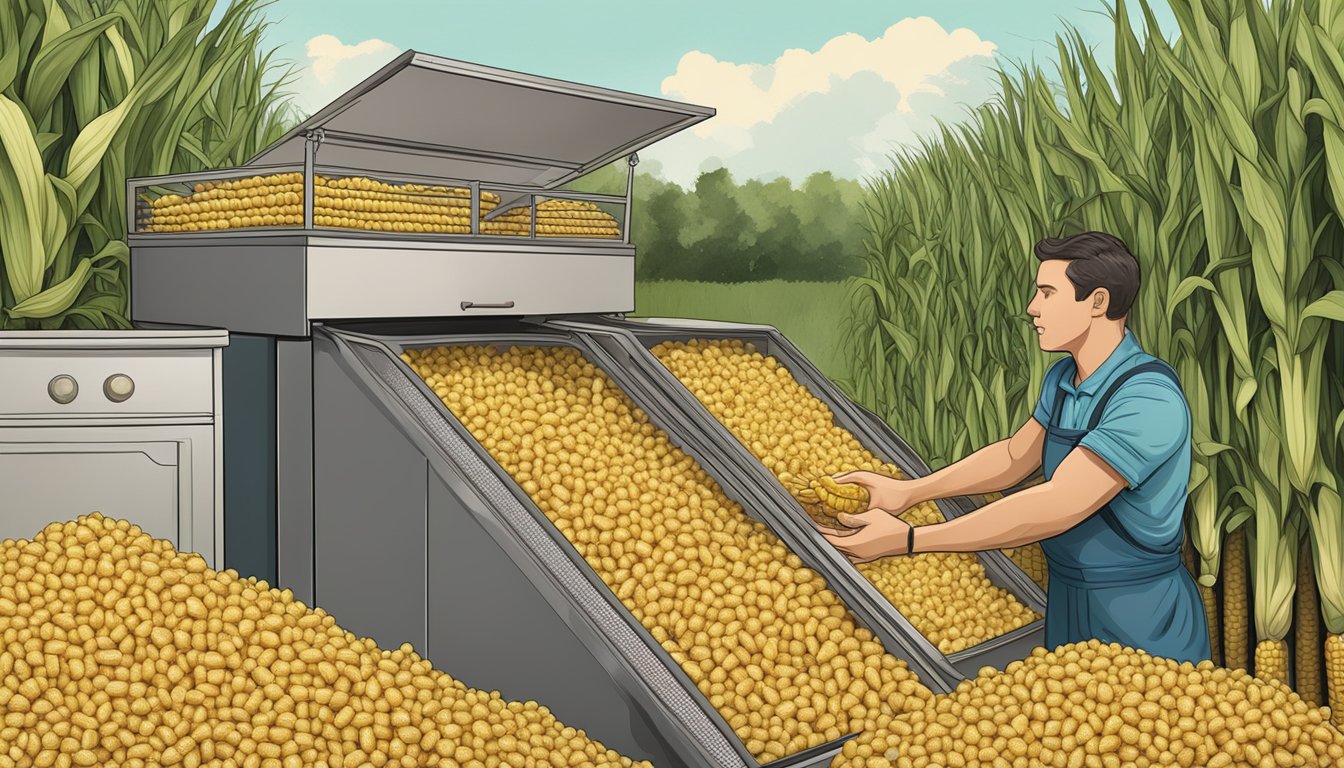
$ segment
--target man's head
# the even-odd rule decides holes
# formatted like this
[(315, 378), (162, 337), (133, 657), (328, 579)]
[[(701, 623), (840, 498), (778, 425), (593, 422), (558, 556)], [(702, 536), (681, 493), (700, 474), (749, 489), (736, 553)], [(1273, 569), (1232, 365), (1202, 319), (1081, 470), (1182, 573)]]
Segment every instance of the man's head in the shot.
[(1064, 238), (1046, 238), (1036, 244), (1035, 253), (1040, 262), (1038, 269), (1036, 291), (1027, 311), (1037, 329), (1041, 349), (1048, 351), (1070, 351), (1076, 348), (1096, 324), (1125, 324), (1138, 291), (1140, 280), (1139, 265), (1124, 243), (1114, 236), (1099, 232), (1087, 232)]

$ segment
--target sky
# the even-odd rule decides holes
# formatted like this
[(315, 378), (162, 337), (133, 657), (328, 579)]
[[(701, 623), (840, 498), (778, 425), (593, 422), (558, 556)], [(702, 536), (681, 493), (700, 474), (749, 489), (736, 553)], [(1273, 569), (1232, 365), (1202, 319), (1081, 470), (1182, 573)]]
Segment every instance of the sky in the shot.
[[(1034, 61), (1053, 71), (1056, 34), (1074, 25), (1108, 65), (1111, 61), (1113, 26), (1102, 0), (867, 0), (774, 0), (692, 0), (678, 3), (516, 0), (507, 4), (450, 0), (272, 0), (264, 11), (270, 25), (264, 43), (295, 68), (294, 102), (307, 113), (314, 112), (407, 49), (501, 68), (713, 107), (717, 116), (639, 152), (645, 170), (690, 187), (700, 172), (726, 166), (736, 179), (788, 177), (798, 183), (817, 170), (859, 180), (881, 171), (892, 154), (944, 122), (957, 122), (995, 93), (995, 67)], [(1177, 28), (1166, 0), (1151, 0), (1156, 16), (1169, 39)]]

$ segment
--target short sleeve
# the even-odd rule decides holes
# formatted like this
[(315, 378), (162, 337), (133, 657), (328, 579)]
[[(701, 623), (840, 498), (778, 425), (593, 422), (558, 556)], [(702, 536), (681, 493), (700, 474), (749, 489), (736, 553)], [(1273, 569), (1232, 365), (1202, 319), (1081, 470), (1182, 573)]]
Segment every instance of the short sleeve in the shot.
[(1179, 450), (1187, 446), (1190, 438), (1190, 416), (1183, 395), (1175, 385), (1165, 379), (1136, 377), (1118, 390), (1107, 406), (1097, 427), (1089, 432), (1080, 443), (1101, 458), (1121, 475), (1131, 489), (1138, 487)]
[(1053, 363), (1044, 376), (1040, 393), (1033, 417), (1042, 427), (1048, 427), (1055, 401), (1059, 396), (1059, 379), (1069, 358), (1065, 357)]

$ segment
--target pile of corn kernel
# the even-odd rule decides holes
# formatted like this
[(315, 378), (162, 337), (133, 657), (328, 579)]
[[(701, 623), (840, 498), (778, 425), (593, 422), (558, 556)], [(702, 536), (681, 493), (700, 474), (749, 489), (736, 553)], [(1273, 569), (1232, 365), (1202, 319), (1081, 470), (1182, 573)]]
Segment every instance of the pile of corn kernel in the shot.
[(503, 700), (498, 693), (469, 688), (436, 669), (405, 645), (391, 652), (341, 629), (324, 610), (312, 610), (262, 581), (209, 569), (200, 555), (177, 553), (169, 542), (153, 539), (135, 526), (94, 513), (71, 522), (50, 524), (31, 540), (6, 540), (0, 547), (0, 768), (23, 766), (208, 766), (353, 768), (357, 766), (631, 766), (636, 764), (560, 723), (538, 703)]
[(988, 668), (947, 695), (935, 696), (923, 710), (895, 717), (887, 730), (866, 733), (845, 747), (845, 768), (959, 768), (966, 766), (1081, 768), (1094, 765), (1106, 768), (1177, 766), (1184, 768), (1327, 766), (1344, 764), (1344, 735), (1329, 723), (1329, 710), (1310, 705), (1284, 685), (1251, 677), (1245, 671), (1218, 668), (1208, 661), (1196, 666), (1093, 640), (1048, 651), (1038, 647), (1029, 658), (1011, 664), (1002, 672)]

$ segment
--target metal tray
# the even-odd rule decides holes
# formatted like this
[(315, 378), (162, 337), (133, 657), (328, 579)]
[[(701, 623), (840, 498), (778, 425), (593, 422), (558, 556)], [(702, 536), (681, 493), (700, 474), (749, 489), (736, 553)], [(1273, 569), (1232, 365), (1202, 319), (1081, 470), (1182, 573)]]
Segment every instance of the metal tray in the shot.
[[(774, 476), (648, 350), (661, 342), (711, 338), (732, 338), (752, 343), (760, 353), (773, 356), (804, 386), (830, 408), (838, 425), (849, 431), (867, 449), (882, 460), (894, 463), (910, 477), (927, 475), (930, 469), (890, 428), (876, 429), (876, 417), (868, 415), (835, 387), (803, 354), (773, 327), (662, 318), (647, 321), (588, 316), (580, 320), (554, 320), (548, 324), (593, 336), (598, 343), (623, 348), (631, 366), (638, 368), (686, 413), (696, 414), (696, 420), (710, 422), (701, 428), (716, 439), (753, 477), (751, 482), (769, 489), (791, 513), (799, 536), (816, 546), (835, 552), (808, 524), (806, 513)], [(1034, 648), (1044, 643), (1044, 619), (1039, 620), (961, 651), (944, 656), (916, 630), (927, 651), (944, 659), (964, 678), (974, 677), (985, 665), (1000, 669), (1029, 655)], [(1000, 550), (976, 553), (991, 583), (1006, 590), (1038, 614), (1045, 613), (1045, 592)], [(875, 612), (900, 615), (893, 605), (843, 557), (835, 556)], [(979, 506), (970, 499), (935, 501), (947, 520)]]
[[(742, 488), (731, 473), (723, 470), (721, 458), (706, 453), (687, 436), (678, 422), (641, 392), (637, 382), (598, 349), (587, 344), (575, 334), (560, 332), (447, 334), (441, 333), (406, 333), (406, 324), (402, 324), (403, 334), (389, 335), (328, 328), (329, 335), (356, 355), (366, 358), (381, 356), (380, 364), (391, 363), (422, 399), (420, 406), (429, 405), (438, 418), (471, 448), (567, 560), (566, 564), (604, 601), (606, 607), (643, 645), (644, 650), (661, 664), (660, 676), (677, 686), (670, 704), (667, 690), (659, 691), (647, 678), (647, 668), (611, 647), (607, 664), (623, 666), (624, 679), (641, 681), (632, 692), (643, 710), (663, 710), (665, 722), (677, 723), (680, 730), (703, 734), (707, 725), (715, 731), (720, 754), (726, 743), (736, 760), (727, 763), (711, 749), (688, 757), (690, 766), (714, 757), (714, 766), (739, 764), (753, 768), (758, 764), (728, 725), (669, 654), (648, 633), (510, 475), (492, 459), (425, 383), (399, 357), (402, 352), (412, 348), (474, 345), (570, 347), (578, 350), (616, 384), (648, 415), (652, 424), (666, 433), (670, 441), (698, 463), (721, 487), (725, 493), (750, 515), (755, 504), (752, 492)], [(768, 765), (778, 768), (828, 765), (854, 733), (812, 749), (790, 755)], [(567, 622), (573, 618), (575, 606), (568, 607)], [(773, 529), (770, 520), (751, 515)], [(788, 535), (779, 536), (788, 545)]]

